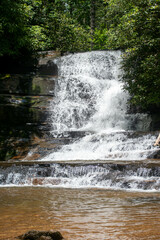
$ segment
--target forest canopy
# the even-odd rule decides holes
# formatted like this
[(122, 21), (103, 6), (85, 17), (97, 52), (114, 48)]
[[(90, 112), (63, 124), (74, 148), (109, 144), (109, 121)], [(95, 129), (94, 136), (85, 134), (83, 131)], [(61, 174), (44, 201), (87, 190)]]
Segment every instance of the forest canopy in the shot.
[(62, 52), (71, 52), (110, 49), (121, 49), (123, 53), (122, 67), (124, 72), (122, 80), (124, 83), (124, 89), (130, 92), (132, 103), (147, 108), (151, 105), (159, 106), (160, 98), (160, 91), (158, 91), (160, 84), (160, 0), (68, 0), (1, 0), (0, 5), (0, 57), (8, 56), (15, 58), (39, 51), (48, 50), (58, 50)]

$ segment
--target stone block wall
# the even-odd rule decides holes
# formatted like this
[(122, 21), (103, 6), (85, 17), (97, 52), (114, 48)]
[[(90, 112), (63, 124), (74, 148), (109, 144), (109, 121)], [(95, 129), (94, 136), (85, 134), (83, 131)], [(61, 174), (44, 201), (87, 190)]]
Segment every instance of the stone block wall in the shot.
[[(58, 70), (57, 65), (53, 63), (53, 59), (60, 56), (60, 53), (55, 51), (51, 51), (47, 52), (43, 52), (39, 53), (38, 58), (37, 64), (34, 71), (24, 72), (20, 69), (15, 68), (14, 74), (13, 71), (0, 74), (0, 161), (9, 159), (19, 154), (23, 155), (23, 147), (25, 152), (29, 151), (29, 146), (35, 136), (35, 135), (41, 137), (48, 131), (49, 132), (50, 125), (49, 118), (50, 113), (49, 110), (50, 103), (54, 97), (54, 89), (55, 81), (58, 75)], [(21, 148), (18, 147), (20, 142)], [(18, 152), (17, 149), (21, 149)], [(28, 149), (25, 147), (28, 146)]]

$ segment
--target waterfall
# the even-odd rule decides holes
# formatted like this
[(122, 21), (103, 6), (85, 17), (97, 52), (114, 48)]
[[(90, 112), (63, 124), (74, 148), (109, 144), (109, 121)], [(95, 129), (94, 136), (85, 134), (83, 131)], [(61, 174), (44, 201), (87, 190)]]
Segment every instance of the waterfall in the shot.
[(137, 163), (133, 165), (132, 163), (127, 164), (123, 163), (89, 163), (81, 165), (82, 164), (68, 163), (49, 163), (43, 164), (39, 163), (31, 166), (24, 165), (26, 166), (11, 166), (7, 168), (2, 168), (0, 175), (0, 187), (11, 186), (39, 186), (71, 188), (98, 188), (119, 190), (146, 191), (160, 191), (160, 166), (155, 164)]
[(137, 129), (142, 131), (147, 129), (148, 120), (144, 114), (132, 115), (127, 114), (127, 103), (129, 96), (122, 90), (123, 85), (119, 80), (121, 73), (120, 67), (121, 55), (121, 51), (98, 51), (96, 52), (91, 52), (74, 54), (57, 59), (56, 61), (59, 71), (59, 77), (56, 83), (55, 93), (56, 97), (51, 106), (53, 127), (53, 133), (63, 133), (64, 131), (85, 130), (100, 132), (109, 131), (133, 130)]
[[(123, 84), (120, 80), (122, 74), (120, 66), (121, 62), (121, 51), (94, 51), (96, 52), (79, 53), (66, 56), (56, 59), (55, 62), (58, 65), (59, 75), (55, 85), (55, 98), (52, 103), (50, 108), (52, 113), (52, 125), (53, 123), (52, 133), (54, 137), (60, 136), (67, 137), (70, 132), (77, 132), (77, 137), (73, 143), (68, 145), (63, 146), (60, 150), (55, 151), (42, 160), (106, 160), (110, 159), (115, 160), (123, 159), (128, 160), (136, 160), (145, 159), (154, 149), (153, 144), (156, 138), (150, 134), (135, 134), (135, 130), (143, 132), (148, 130), (150, 125), (150, 117), (146, 114), (128, 114), (128, 106), (129, 94), (123, 91)], [(84, 137), (78, 137), (78, 132), (84, 132)]]
[(54, 62), (58, 65), (59, 75), (55, 84), (55, 96), (50, 106), (52, 127), (52, 145), (59, 143), (58, 147), (48, 151), (48, 155), (38, 161), (30, 162), (16, 163), (16, 165), (0, 166), (0, 186), (42, 186), (57, 187), (80, 188), (103, 188), (107, 189), (143, 191), (160, 191), (160, 167), (158, 163), (146, 159), (150, 154), (154, 152), (157, 148), (153, 146), (156, 138), (155, 133), (149, 132), (150, 118), (147, 114), (129, 114), (128, 107), (129, 94), (123, 91), (123, 85), (120, 79), (122, 74), (120, 69), (121, 59), (121, 51), (98, 51), (94, 52), (82, 53), (73, 54), (55, 59)]

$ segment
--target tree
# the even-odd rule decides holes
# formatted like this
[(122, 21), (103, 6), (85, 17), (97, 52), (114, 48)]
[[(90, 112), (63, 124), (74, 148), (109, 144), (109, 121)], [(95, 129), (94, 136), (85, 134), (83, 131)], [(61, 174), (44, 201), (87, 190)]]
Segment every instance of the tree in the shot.
[(27, 19), (24, 8), (23, 4), (23, 0), (13, 0), (15, 1), (10, 0), (6, 1), (7, 0), (1, 0), (0, 5), (0, 56), (8, 55), (11, 56), (17, 56), (23, 53), (24, 51), (25, 53), (27, 49), (30, 49), (30, 42), (27, 31), (27, 24), (26, 26)]
[(90, 25), (91, 31), (92, 43), (91, 47), (93, 50), (93, 40), (94, 36), (95, 24), (95, 0), (91, 0), (90, 13)]
[(122, 79), (124, 83), (124, 89), (130, 92), (131, 98), (131, 103), (139, 105), (144, 108), (148, 108), (154, 104), (155, 105), (159, 106), (160, 100), (160, 92), (156, 89), (160, 87), (160, 77), (159, 73), (160, 65), (160, 47), (160, 19), (159, 15), (160, 9), (160, 0), (143, 0), (136, 1), (132, 0), (128, 2), (127, 0), (110, 0), (107, 15), (109, 25), (106, 31), (107, 35), (107, 39), (106, 46), (109, 48), (122, 48), (125, 52), (123, 56), (123, 65), (124, 74)]

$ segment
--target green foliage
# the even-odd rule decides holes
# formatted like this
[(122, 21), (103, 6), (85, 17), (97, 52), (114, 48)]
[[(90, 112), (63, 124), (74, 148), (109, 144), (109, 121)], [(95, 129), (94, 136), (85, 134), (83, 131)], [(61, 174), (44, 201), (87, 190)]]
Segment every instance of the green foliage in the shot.
[(89, 49), (90, 45), (90, 36), (88, 32), (74, 20), (66, 15), (67, 14), (61, 14), (57, 13), (53, 15), (50, 15), (51, 20), (49, 20), (47, 27), (47, 34), (48, 36), (51, 40), (50, 47), (53, 49), (57, 49), (64, 52), (67, 51), (84, 51)]
[(24, 10), (23, 5), (21, 0), (13, 0), (15, 1), (10, 0), (6, 1), (7, 0), (1, 0), (0, 5), (0, 56), (6, 55), (17, 56), (21, 54), (21, 52), (25, 51), (26, 48), (30, 49), (30, 43), (27, 32), (25, 11)]
[(159, 105), (160, 99), (160, 92), (157, 90), (160, 86), (160, 77), (159, 73), (160, 67), (160, 19), (159, 15), (160, 11), (160, 0), (78, 0), (13, 0), (1, 0), (0, 5), (0, 56), (8, 56), (17, 57), (24, 55), (28, 52), (32, 52), (52, 49), (64, 52), (69, 51), (87, 51), (91, 49), (99, 50), (100, 49), (120, 49), (124, 50), (123, 63), (124, 76), (123, 74), (124, 89), (130, 92), (132, 103), (140, 105), (145, 108), (153, 104)]
[(107, 48), (106, 44), (107, 40), (107, 31), (104, 27), (104, 29), (97, 29), (96, 27), (94, 34), (94, 40), (93, 38), (94, 46), (94, 50), (105, 49)]
[(32, 49), (36, 50), (34, 51), (43, 50), (41, 51), (46, 50), (47, 46), (49, 47), (50, 44), (48, 39), (47, 38), (46, 33), (45, 35), (44, 31), (43, 27), (42, 27), (38, 25), (34, 25), (32, 26), (31, 26), (29, 30), (30, 38), (32, 40), (31, 43)]
[(13, 1), (9, 0), (1, 0), (0, 7), (0, 56), (4, 56), (6, 55), (16, 57), (27, 52), (25, 51), (31, 52), (41, 50), (57, 49), (63, 51), (84, 51), (90, 49), (90, 43), (89, 14), (90, 0), (84, 1), (56, 0), (52, 1), (48, 0), (17, 0)]
[(160, 0), (143, 0), (135, 1), (133, 0), (129, 2), (126, 0), (110, 0), (108, 9), (107, 18), (109, 19), (108, 23), (107, 40), (106, 44), (108, 48), (120, 48), (125, 50), (125, 53), (123, 57), (123, 63), (124, 77), (123, 75), (124, 88), (129, 91), (132, 97), (132, 103), (140, 105), (144, 108), (146, 108), (153, 104), (159, 105), (160, 101), (160, 92), (157, 90), (160, 86), (160, 77), (159, 73), (160, 69), (160, 23), (160, 19), (159, 15), (160, 9)]

